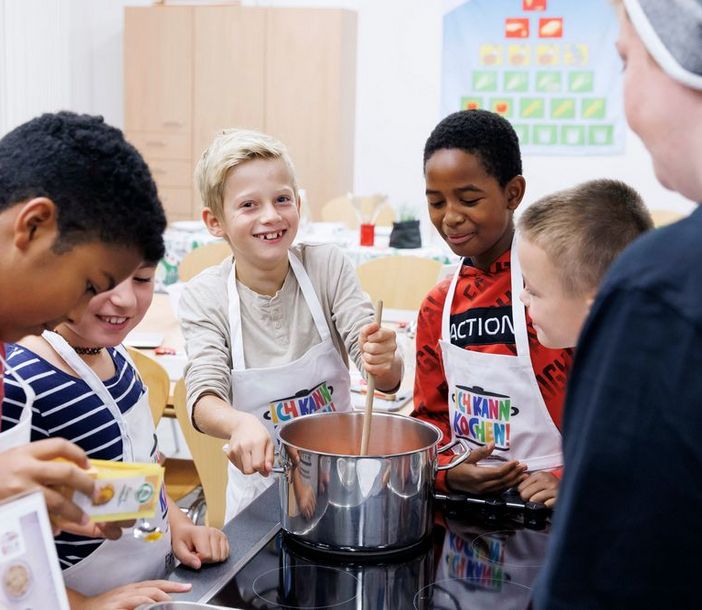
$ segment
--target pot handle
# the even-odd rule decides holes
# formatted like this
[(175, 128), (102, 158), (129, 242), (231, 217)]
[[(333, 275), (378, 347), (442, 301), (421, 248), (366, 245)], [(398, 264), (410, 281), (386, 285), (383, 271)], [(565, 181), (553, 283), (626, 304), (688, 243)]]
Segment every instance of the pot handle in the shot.
[[(286, 470), (285, 469), (285, 465), (277, 466), (276, 467), (275, 463), (280, 461), (280, 454), (276, 453), (274, 457), (274, 465), (271, 472), (273, 474), (285, 474)], [(226, 455), (229, 450), (229, 443), (223, 445), (222, 449)]]
[(459, 454), (450, 462), (444, 465), (438, 465), (436, 468), (437, 471), (449, 470), (462, 463), (470, 456), (472, 449), (465, 440), (460, 438), (438, 449), (437, 453), (443, 453), (456, 446), (461, 445), (465, 451)]

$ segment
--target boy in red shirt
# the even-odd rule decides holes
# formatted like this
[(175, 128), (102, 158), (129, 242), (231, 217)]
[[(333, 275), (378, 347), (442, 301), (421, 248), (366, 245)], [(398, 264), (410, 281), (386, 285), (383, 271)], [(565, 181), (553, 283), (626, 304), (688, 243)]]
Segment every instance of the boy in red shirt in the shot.
[[(426, 297), (419, 311), (416, 342), (417, 356), (413, 415), (441, 427), (445, 442), (458, 441), (472, 454), (463, 463), (437, 475), (437, 488), (480, 494), (496, 493), (518, 486), (524, 500), (554, 504), (558, 485), (557, 469), (562, 466), (560, 423), (566, 379), (573, 358), (570, 349), (547, 349), (540, 344), (519, 296), (524, 286), (516, 255), (512, 256), (514, 232), (513, 213), (523, 199), (525, 188), (518, 138), (508, 121), (498, 115), (481, 109), (453, 113), (440, 122), (427, 140), (424, 152), (424, 167), (429, 214), (440, 235), (463, 260), (455, 275), (438, 284)], [(439, 463), (448, 463), (454, 456), (440, 454)]]

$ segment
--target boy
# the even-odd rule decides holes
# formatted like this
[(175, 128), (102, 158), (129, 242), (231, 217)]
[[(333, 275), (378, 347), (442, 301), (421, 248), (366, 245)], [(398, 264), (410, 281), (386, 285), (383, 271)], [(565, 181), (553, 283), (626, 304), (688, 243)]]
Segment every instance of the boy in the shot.
[[(114, 286), (130, 274), (144, 257), (152, 257), (163, 247), (161, 234), (165, 226), (165, 217), (147, 166), (134, 148), (125, 141), (120, 131), (105, 124), (101, 118), (61, 112), (41, 116), (19, 126), (0, 139), (0, 334), (0, 341), (14, 341), (28, 334), (37, 334), (65, 319), (79, 319), (91, 297)], [(85, 453), (61, 438), (29, 444), (29, 427), (23, 425), (0, 433), (0, 499), (37, 487), (42, 488), (52, 519), (80, 522), (87, 519), (80, 509), (52, 488), (58, 485), (69, 485), (89, 495), (94, 483), (78, 468), (87, 466)], [(64, 457), (68, 462), (52, 462), (55, 457)]]
[[(158, 448), (146, 389), (121, 342), (142, 319), (152, 301), (156, 261), (142, 263), (132, 275), (113, 289), (93, 297), (80, 321), (65, 321), (53, 331), (25, 338), (19, 344), (8, 347), (8, 361), (32, 387), (37, 397), (33, 405), (32, 434), (33, 440), (58, 436), (73, 440), (93, 458), (118, 461), (154, 461), (158, 459)], [(198, 570), (204, 562), (223, 561), (228, 554), (227, 538), (217, 529), (194, 525), (169, 498), (164, 488), (161, 495), (160, 512), (154, 519), (164, 534), (160, 540), (148, 543), (136, 538), (130, 529), (117, 541), (107, 540), (91, 527), (62, 533), (54, 539), (73, 610), (85, 610), (95, 607), (129, 607), (127, 593), (136, 599), (152, 588), (151, 601), (166, 599), (164, 590), (157, 583), (144, 580), (164, 577), (173, 557)], [(4, 390), (12, 401), (6, 406), (7, 416), (17, 417), (17, 404), (23, 400), (22, 390), (9, 381)]]
[(572, 188), (551, 194), (532, 204), (518, 219), (518, 254), (525, 286), (521, 298), (528, 311), (540, 343), (549, 348), (574, 348), (601, 281), (613, 261), (626, 246), (643, 233), (653, 228), (651, 216), (638, 193), (625, 183), (615, 180), (601, 179), (586, 182)]
[(393, 392), (400, 384), (403, 369), (393, 332), (373, 322), (373, 307), (361, 290), (354, 269), (334, 245), (292, 245), (299, 225), (300, 199), (292, 163), (283, 144), (269, 136), (252, 131), (228, 130), (218, 136), (199, 160), (195, 175), (204, 205), (203, 219), (211, 235), (226, 238), (235, 256), (205, 271), (186, 284), (180, 303), (180, 314), (189, 360), (185, 375), (193, 424), (205, 433), (229, 440), (227, 450), (230, 461), (226, 513), (229, 520), (273, 481), (267, 477), (273, 465), (275, 429), (280, 422), (318, 410), (350, 410), (350, 382), (347, 359), (350, 354), (359, 369), (374, 375), (378, 389)]
[[(569, 384), (564, 433), (565, 476), (547, 558), (534, 589), (534, 606), (539, 610), (606, 608), (699, 608), (699, 575), (702, 569), (698, 523), (702, 508), (702, 486), (698, 483), (702, 464), (702, 334), (702, 273), (702, 210), (698, 206), (688, 218), (644, 235), (621, 254), (602, 283), (579, 341), (575, 368)], [(655, 173), (661, 183), (693, 201), (702, 202), (702, 0), (627, 0), (618, 3), (620, 30), (617, 48), (624, 63), (624, 105), (630, 128), (639, 135), (652, 156)], [(675, 569), (675, 583), (660, 576)]]
[[(482, 494), (499, 493), (530, 478), (536, 470), (550, 471), (561, 467), (560, 419), (566, 376), (571, 363), (570, 350), (551, 350), (540, 345), (519, 299), (523, 284), (516, 253), (513, 257), (514, 213), (525, 193), (518, 139), (508, 120), (482, 109), (454, 113), (440, 122), (425, 143), (424, 168), (430, 219), (453, 251), (464, 259), (454, 277), (438, 284), (423, 301), (418, 317), (414, 415), (436, 424), (444, 431), (445, 441), (457, 440), (472, 451), (467, 461), (437, 476), (437, 487)], [(553, 504), (556, 476), (549, 471), (522, 496), (525, 500)], [(441, 455), (441, 464), (452, 458)]]

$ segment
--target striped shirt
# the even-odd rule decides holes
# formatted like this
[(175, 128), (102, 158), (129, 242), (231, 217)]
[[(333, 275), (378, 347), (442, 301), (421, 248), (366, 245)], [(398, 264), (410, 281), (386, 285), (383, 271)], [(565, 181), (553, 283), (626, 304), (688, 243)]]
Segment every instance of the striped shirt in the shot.
[[(123, 461), (123, 446), (118, 423), (108, 408), (86, 382), (57, 368), (27, 348), (17, 345), (7, 344), (7, 363), (35, 390), (36, 398), (32, 410), (31, 441), (55, 437), (65, 438), (80, 446), (90, 458), (117, 461)], [(108, 348), (108, 352), (114, 362), (116, 373), (114, 377), (103, 382), (118, 406), (122, 414), (128, 411), (140, 398), (145, 391), (144, 387), (135, 370), (115, 348)], [(70, 534), (63, 532), (54, 539), (63, 570), (85, 558), (102, 544), (103, 540)], [(13, 427), (18, 421), (25, 398), (23, 390), (15, 380), (9, 378), (4, 381), (5, 396), (3, 401), (1, 429), (5, 430)]]

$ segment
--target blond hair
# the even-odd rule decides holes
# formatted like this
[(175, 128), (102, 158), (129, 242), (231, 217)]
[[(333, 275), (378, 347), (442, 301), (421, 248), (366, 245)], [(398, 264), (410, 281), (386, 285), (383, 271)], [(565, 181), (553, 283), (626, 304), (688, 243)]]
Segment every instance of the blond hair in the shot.
[(228, 129), (218, 135), (203, 153), (198, 162), (194, 173), (196, 185), (198, 189), (204, 206), (210, 209), (217, 218), (221, 219), (224, 205), (224, 189), (227, 176), (230, 170), (248, 161), (256, 159), (272, 160), (279, 159), (283, 160), (289, 170), (295, 197), (299, 196), (295, 171), (287, 149), (283, 143), (269, 135), (252, 130)]
[(637, 237), (653, 227), (651, 216), (638, 192), (624, 182), (608, 179), (599, 179), (586, 182), (571, 188), (547, 195), (528, 207), (518, 220), (518, 228), (524, 238), (543, 249), (556, 268), (564, 291), (571, 296), (584, 295), (596, 290), (609, 267), (622, 250)]

